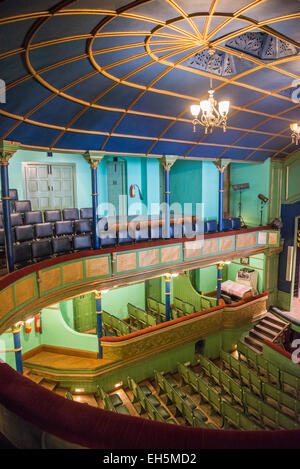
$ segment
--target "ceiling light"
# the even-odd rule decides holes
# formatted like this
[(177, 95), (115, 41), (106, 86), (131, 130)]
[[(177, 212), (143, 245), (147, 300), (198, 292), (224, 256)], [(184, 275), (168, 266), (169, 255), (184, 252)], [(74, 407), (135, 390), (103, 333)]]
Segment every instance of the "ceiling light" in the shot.
[[(190, 110), (194, 118), (193, 120), (194, 132), (196, 131), (196, 126), (197, 124), (201, 125), (205, 127), (205, 132), (207, 135), (208, 132), (212, 133), (213, 129), (218, 126), (222, 126), (224, 132), (226, 131), (227, 121), (228, 111), (229, 113), (230, 101), (225, 101), (217, 102), (214, 97), (214, 91), (212, 88), (212, 79), (210, 76), (210, 89), (208, 92), (209, 96), (207, 100), (202, 100), (199, 104), (195, 104), (191, 105)], [(212, 57), (216, 50), (209, 48), (208, 53), (210, 57), (210, 74), (211, 72), (211, 67)]]
[(290, 128), (292, 133), (291, 134), (293, 144), (294, 142), (297, 146), (300, 138), (300, 125), (296, 123), (292, 123), (294, 124), (290, 124)]

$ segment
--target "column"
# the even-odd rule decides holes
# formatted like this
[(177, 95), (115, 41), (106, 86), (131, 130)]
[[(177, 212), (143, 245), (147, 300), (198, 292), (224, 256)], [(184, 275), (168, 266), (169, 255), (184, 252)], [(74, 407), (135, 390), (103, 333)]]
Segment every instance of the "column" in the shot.
[(3, 214), (3, 222), (5, 238), (6, 259), (7, 263), (8, 271), (10, 272), (14, 271), (14, 260), (13, 243), (10, 210), (9, 183), (8, 172), (8, 168), (9, 160), (18, 149), (20, 144), (4, 141), (0, 141), (0, 155), (1, 177), (1, 190), (2, 194)]
[(165, 211), (164, 215), (165, 231), (165, 235), (164, 237), (168, 239), (170, 238), (170, 170), (172, 166), (175, 162), (176, 161), (176, 157), (172, 156), (165, 156), (160, 159), (160, 160), (165, 172)]
[(96, 326), (96, 330), (98, 341), (98, 358), (102, 359), (103, 357), (103, 351), (101, 343), (101, 339), (103, 336), (102, 312), (102, 292), (100, 291), (96, 291), (94, 292), (96, 304), (96, 317), (97, 321)]
[(91, 170), (92, 199), (93, 215), (93, 235), (94, 249), (99, 249), (100, 245), (100, 241), (97, 232), (98, 214), (97, 216), (98, 202), (98, 172), (97, 174), (98, 164), (102, 161), (103, 156), (96, 152), (87, 151), (83, 156), (86, 160), (90, 166)]
[(170, 299), (171, 291), (171, 287), (170, 289), (172, 276), (171, 274), (166, 274), (164, 275), (165, 285), (165, 321), (169, 321), (170, 320), (171, 304)]
[(220, 262), (217, 266), (217, 302), (219, 305), (219, 301), (221, 298), (221, 293), (222, 275), (223, 268), (224, 266), (224, 262)]
[(224, 172), (229, 163), (230, 162), (225, 162), (221, 160), (216, 160), (218, 161), (214, 162), (215, 165), (219, 171), (219, 203), (218, 214), (219, 232), (223, 232), (223, 210), (224, 190)]
[(13, 337), (14, 341), (15, 361), (16, 361), (16, 371), (20, 373), (21, 374), (23, 374), (22, 350), (22, 349), (20, 337), (20, 329), (21, 323), (16, 323), (12, 328)]

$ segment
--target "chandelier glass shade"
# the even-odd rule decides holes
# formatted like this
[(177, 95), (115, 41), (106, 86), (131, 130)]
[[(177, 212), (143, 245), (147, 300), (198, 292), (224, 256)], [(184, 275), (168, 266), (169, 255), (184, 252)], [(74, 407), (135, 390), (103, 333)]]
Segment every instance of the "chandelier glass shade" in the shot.
[[(214, 97), (214, 91), (212, 88), (212, 79), (210, 76), (210, 89), (208, 92), (208, 99), (200, 101), (199, 104), (195, 104), (191, 105), (190, 110), (193, 117), (193, 121), (194, 133), (196, 130), (196, 125), (201, 125), (205, 127), (205, 134), (211, 133), (215, 127), (222, 126), (224, 132), (226, 131), (227, 121), (228, 111), (229, 113), (230, 101), (222, 101), (218, 103)], [(210, 65), (211, 67), (212, 57), (215, 51), (209, 48), (208, 53), (210, 57)]]
[(292, 124), (290, 124), (291, 134), (293, 144), (294, 142), (297, 146), (300, 139), (300, 125), (296, 123)]

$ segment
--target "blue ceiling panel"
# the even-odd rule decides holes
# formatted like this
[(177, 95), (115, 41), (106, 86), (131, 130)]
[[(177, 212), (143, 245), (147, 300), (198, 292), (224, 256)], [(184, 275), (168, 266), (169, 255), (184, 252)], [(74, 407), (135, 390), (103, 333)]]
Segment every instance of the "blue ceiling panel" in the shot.
[(20, 142), (25, 145), (31, 145), (33, 136), (35, 136), (35, 145), (43, 147), (49, 147), (57, 136), (59, 135), (60, 131), (56, 129), (45, 128), (45, 127), (28, 124), (23, 122), (9, 135), (9, 140)]
[[(168, 130), (164, 133), (163, 137), (166, 138), (182, 140), (193, 141), (197, 142), (198, 141), (200, 137), (199, 133), (199, 129), (195, 132), (193, 132), (193, 125), (194, 124), (186, 122), (178, 121), (172, 124)], [(165, 123), (165, 128), (169, 125), (169, 121), (168, 123)]]
[[(5, 135), (13, 125), (21, 121), (16, 121), (16, 120), (5, 117), (1, 115), (0, 116), (0, 133), (1, 135)], [(0, 110), (3, 108), (1, 104), (0, 106)]]
[[(153, 70), (151, 64), (151, 60), (148, 56), (139, 58), (134, 61), (130, 61), (111, 68), (107, 68), (107, 73), (112, 75), (118, 79), (122, 79), (128, 75), (134, 72), (139, 66), (150, 65), (145, 68), (145, 75), (150, 77), (146, 79), (147, 85), (152, 79), (152, 78), (156, 76), (156, 73), (154, 69)], [(132, 83), (136, 83), (134, 74), (125, 79)]]
[(269, 119), (268, 121), (258, 127), (257, 130), (265, 132), (278, 133), (282, 132), (289, 124), (288, 122), (280, 119)]
[(104, 148), (104, 151), (111, 152), (123, 153), (140, 154), (145, 154), (151, 146), (153, 142), (152, 140), (137, 139), (132, 138), (110, 137), (107, 142)]
[(52, 95), (53, 93), (44, 87), (38, 82), (34, 79), (30, 79), (22, 82), (18, 85), (7, 91), (6, 98), (6, 103), (4, 106), (4, 110), (8, 112), (14, 113), (22, 116), (32, 110), (45, 99)]
[[(299, 16), (298, 18), (287, 20), (289, 21), (284, 21), (276, 22), (272, 23), (272, 28), (276, 31), (285, 35), (289, 37), (299, 43), (300, 39)], [(298, 14), (299, 12), (299, 6), (298, 8)]]
[(23, 47), (24, 38), (29, 29), (31, 28), (35, 20), (25, 20), (27, 21), (18, 22), (18, 27), (12, 27), (12, 24), (10, 23), (1, 24), (0, 29), (0, 54), (1, 54), (10, 50), (18, 49)]
[(291, 139), (288, 139), (284, 137), (275, 137), (270, 141), (266, 143), (266, 144), (261, 147), (264, 148), (273, 149), (276, 151), (281, 150), (285, 151), (284, 148), (285, 147), (290, 144)]
[(158, 141), (158, 142), (151, 151), (151, 154), (173, 155), (185, 155), (186, 152), (190, 149), (192, 145), (189, 142), (188, 144), (182, 143), (172, 142)]
[(239, 78), (238, 82), (246, 84), (252, 86), (254, 86), (262, 90), (269, 91), (273, 91), (281, 88), (285, 86), (289, 86), (291, 83), (291, 77), (280, 73), (276, 71), (269, 69), (264, 68), (248, 75)]
[(197, 145), (194, 147), (190, 146), (189, 152), (187, 156), (189, 157), (206, 158), (214, 159), (218, 157), (227, 147), (223, 146), (218, 146), (209, 145), (211, 146), (205, 145)]
[(41, 74), (42, 78), (57, 89), (60, 89), (68, 85), (84, 76), (89, 74), (95, 70), (91, 65), (90, 61), (86, 58), (82, 58), (84, 59), (74, 61), (67, 63), (60, 67), (55, 68), (42, 73)]
[(173, 8), (173, 7), (163, 0), (156, 0), (155, 2), (151, 2), (143, 4), (131, 9), (130, 12), (136, 14), (160, 20), (168, 20), (178, 16), (178, 11)]
[(190, 101), (179, 97), (170, 97), (170, 96), (153, 92), (147, 92), (143, 94), (143, 95), (131, 109), (141, 112), (147, 110), (148, 114), (149, 113), (167, 116), (171, 116), (175, 117), (187, 111), (188, 113), (187, 118), (191, 120), (191, 115), (189, 111), (190, 105), (194, 103), (194, 101)]
[[(66, 93), (78, 99), (85, 100), (83, 101), (91, 102), (104, 91), (111, 86), (115, 82), (104, 76), (97, 74), (73, 86), (66, 91)], [(119, 104), (122, 105), (122, 103)]]
[(1, 60), (1, 67), (0, 78), (5, 81), (7, 85), (16, 81), (28, 75), (28, 72), (24, 64), (23, 57), (19, 54), (13, 55)]
[[(269, 137), (265, 135), (259, 134), (248, 133), (235, 143), (238, 146), (249, 148), (255, 148), (259, 146), (265, 142)], [(268, 147), (271, 148), (273, 147)]]
[(59, 38), (69, 37), (90, 34), (103, 18), (103, 16), (95, 14), (93, 15), (89, 14), (77, 15), (65, 15), (58, 15), (47, 19), (42, 26), (34, 36), (33, 44), (34, 44)]
[(125, 31), (129, 32), (130, 31), (138, 34), (140, 32), (150, 32), (152, 28), (156, 26), (155, 20), (147, 21), (122, 17), (117, 17), (103, 26), (101, 30), (102, 33)]
[(105, 137), (101, 135), (84, 134), (73, 132), (66, 132), (58, 141), (55, 146), (55, 148), (62, 149), (70, 149), (81, 150), (84, 152), (88, 150), (99, 150), (101, 147), (105, 139)]
[(240, 131), (231, 129), (227, 129), (225, 133), (222, 128), (218, 128), (214, 129), (212, 133), (208, 133), (206, 136), (204, 132), (204, 127), (197, 126), (198, 139), (201, 135), (202, 136), (202, 140), (200, 140), (204, 143), (211, 143), (229, 145), (233, 143), (233, 142), (244, 134), (244, 131)]
[(215, 91), (215, 98), (220, 101), (223, 100), (229, 100), (232, 107), (233, 106), (242, 106), (246, 105), (250, 102), (261, 97), (261, 93), (254, 90), (247, 89), (247, 88), (229, 84), (226, 84), (219, 89)]
[(270, 96), (267, 96), (267, 97), (260, 100), (254, 103), (247, 107), (250, 109), (256, 110), (260, 112), (264, 112), (267, 110), (268, 113), (274, 115), (286, 110), (288, 108), (294, 105), (292, 104), (294, 103), (282, 99)]
[(100, 7), (101, 6), (101, 9), (109, 10), (113, 10), (114, 11), (128, 4), (128, 0), (101, 0), (101, 5), (99, 3), (99, 0), (74, 0), (68, 5), (63, 8), (68, 9), (99, 9)]
[(73, 123), (72, 128), (85, 130), (90, 131), (95, 130), (93, 131), (109, 132), (116, 122), (121, 115), (121, 113), (117, 112), (112, 112), (104, 110), (91, 108), (86, 110), (79, 118), (76, 122)]
[(250, 162), (263, 162), (268, 158), (272, 157), (274, 153), (275, 152), (269, 152), (257, 151), (251, 155), (248, 160)]
[[(249, 10), (248, 15), (252, 17), (252, 18), (256, 20), (261, 21), (271, 18), (275, 18), (280, 16), (289, 14), (299, 12), (299, 5), (297, 4), (297, 0), (272, 0), (272, 3), (268, 1), (262, 3), (255, 6)], [(271, 26), (273, 29), (274, 25), (272, 22)]]
[(18, 0), (16, 1), (9, 0), (3, 1), (0, 5), (0, 17), (3, 18), (19, 15), (27, 14), (47, 10), (50, 8), (53, 8), (53, 0), (40, 0), (36, 3), (32, 2), (28, 2), (28, 0)]
[(151, 63), (149, 60), (149, 65), (128, 78), (128, 82), (129, 81), (138, 85), (144, 86), (148, 86), (154, 80), (162, 73), (168, 68), (164, 65), (158, 62)]
[(114, 107), (117, 108), (121, 103), (124, 108), (127, 108), (133, 101), (141, 92), (141, 90), (134, 87), (131, 87), (120, 84), (116, 84), (112, 89), (104, 94), (96, 103), (102, 106)]
[[(136, 68), (144, 63), (148, 62), (150, 59), (148, 55), (144, 57), (133, 59), (134, 56), (140, 54), (145, 53), (145, 48), (142, 46), (135, 47), (126, 49), (122, 49), (101, 54), (94, 54), (94, 58), (97, 63), (101, 67), (105, 67), (109, 65), (113, 64), (121, 60), (127, 59), (132, 69)], [(117, 67), (109, 67), (109, 72)], [(143, 63), (141, 61), (144, 59)], [(134, 64), (137, 62), (137, 65)]]
[(300, 103), (296, 105), (295, 109), (288, 111), (282, 114), (282, 117), (293, 120), (293, 121), (298, 122), (300, 119)]
[(123, 134), (127, 134), (139, 136), (152, 137), (154, 138), (162, 132), (166, 128), (166, 123), (164, 119), (159, 119), (151, 117), (138, 115), (127, 114), (121, 121), (114, 131), (114, 132)]
[(128, 36), (125, 32), (122, 36), (121, 32), (119, 36), (95, 36), (93, 41), (93, 45), (92, 50), (96, 57), (96, 52), (99, 51), (108, 49), (112, 48), (116, 48), (121, 46), (128, 45), (128, 50), (131, 50), (131, 44), (144, 43), (145, 35), (133, 35)]
[(247, 112), (246, 108), (245, 111), (240, 111), (233, 114), (228, 117), (228, 125), (230, 126), (239, 128), (244, 129), (252, 129), (257, 125), (265, 120), (266, 118), (265, 116), (256, 114), (254, 113)]
[(31, 49), (29, 56), (31, 64), (35, 70), (39, 70), (45, 67), (50, 66), (58, 62), (64, 61), (68, 59), (73, 58), (86, 53), (86, 41), (81, 39), (80, 39), (69, 42), (61, 43), (57, 44), (53, 44), (46, 47), (40, 47), (36, 49)]
[(40, 122), (54, 125), (65, 126), (69, 123), (74, 116), (85, 107), (75, 102), (70, 102), (67, 100), (58, 96), (51, 100), (41, 108), (29, 117), (33, 120)]

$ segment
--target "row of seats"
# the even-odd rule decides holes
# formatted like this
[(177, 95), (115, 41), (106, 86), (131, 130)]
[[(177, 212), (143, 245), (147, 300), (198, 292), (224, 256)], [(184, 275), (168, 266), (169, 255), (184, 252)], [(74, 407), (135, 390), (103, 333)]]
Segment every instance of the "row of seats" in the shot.
[(154, 316), (139, 308), (135, 306), (128, 302), (127, 306), (128, 314), (130, 321), (130, 323), (131, 327), (139, 329), (154, 326), (160, 322), (162, 322)]
[(125, 415), (130, 415), (130, 413), (128, 409), (124, 404), (121, 398), (118, 394), (112, 394), (110, 395), (105, 392), (98, 384), (97, 386), (96, 397), (100, 398), (103, 402), (105, 410), (109, 410), (115, 412)]
[(247, 383), (249, 390), (244, 388), (241, 382), (238, 382), (230, 376), (208, 359), (202, 355), (200, 355), (199, 364), (209, 380), (217, 384), (221, 388), (223, 392), (229, 394), (231, 398), (239, 404), (245, 411), (247, 416), (252, 416), (260, 423), (258, 424), (264, 426), (266, 425), (274, 429), (295, 429), (300, 427), (299, 423), (295, 421), (284, 413), (268, 403), (252, 391), (257, 389), (249, 383)]
[(189, 398), (181, 388), (177, 384), (175, 380), (171, 377), (165, 377), (161, 372), (154, 370), (155, 379), (159, 388), (160, 393), (168, 395), (167, 396), (169, 404), (174, 404), (176, 408), (176, 413), (180, 415), (185, 418), (186, 422), (190, 425), (195, 427), (208, 428), (218, 428), (210, 423), (206, 423), (208, 419), (206, 415), (199, 409), (197, 407), (193, 400)]
[(267, 377), (269, 383), (275, 385), (279, 389), (299, 399), (300, 399), (300, 377), (297, 377), (281, 369), (270, 361), (265, 359), (262, 355), (258, 354), (253, 350), (249, 347), (246, 346), (243, 342), (239, 341), (237, 345), (237, 350), (240, 358), (245, 360), (249, 367), (253, 368), (258, 374), (262, 376)]
[(123, 320), (116, 317), (105, 311), (103, 311), (102, 316), (103, 325), (104, 331), (104, 335), (107, 336), (115, 335), (116, 336), (126, 335), (132, 332), (132, 327), (131, 329), (130, 325)]
[[(86, 220), (91, 220), (93, 217), (92, 208), (83, 208), (79, 209), (75, 208), (59, 210), (47, 210), (43, 212), (38, 210), (31, 210), (31, 201), (18, 201), (18, 205), (15, 211), (11, 213), (11, 225), (14, 226), (35, 224), (40, 223), (47, 222), (53, 223), (61, 221), (73, 221), (81, 219)], [(3, 216), (1, 215), (0, 218), (0, 227), (3, 227)], [(0, 209), (0, 214), (2, 213)]]
[[(251, 390), (265, 400), (276, 401), (281, 409), (287, 408), (293, 411), (295, 417), (300, 416), (300, 401), (290, 396), (268, 382), (264, 381), (242, 361), (236, 359), (231, 355), (221, 350), (220, 357), (223, 364), (240, 382), (245, 384), (250, 387)], [(267, 369), (265, 375), (267, 378)]]

